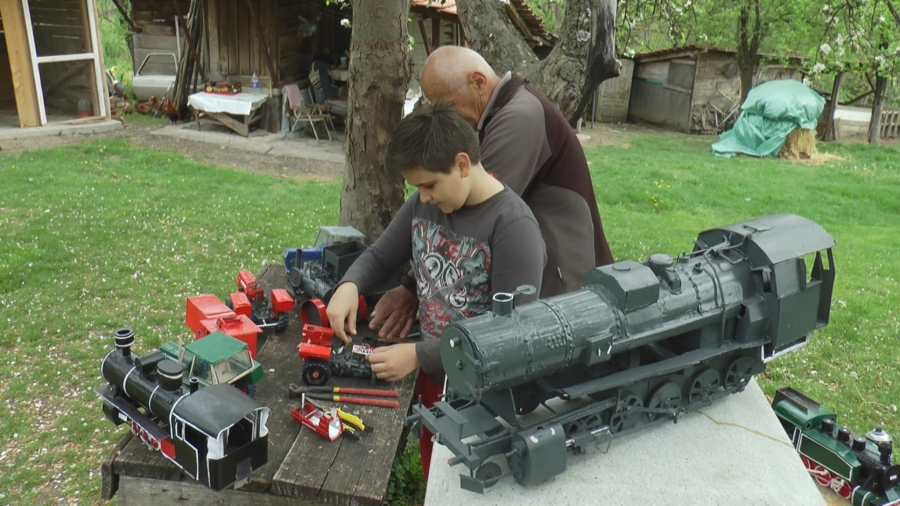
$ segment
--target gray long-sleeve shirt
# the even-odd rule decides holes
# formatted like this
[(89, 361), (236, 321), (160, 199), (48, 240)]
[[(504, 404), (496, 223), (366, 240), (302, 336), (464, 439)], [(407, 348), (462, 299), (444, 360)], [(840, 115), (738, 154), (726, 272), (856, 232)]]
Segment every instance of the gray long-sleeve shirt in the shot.
[(520, 285), (532, 285), (540, 292), (542, 272), (546, 259), (545, 248), (538, 224), (528, 206), (506, 186), (502, 191), (480, 204), (464, 207), (449, 214), (442, 213), (437, 206), (421, 203), (417, 191), (408, 199), (378, 240), (353, 263), (341, 282), (354, 282), (363, 294), (388, 273), (396, 271), (405, 262), (412, 259), (419, 305), (420, 327), (423, 340), (415, 346), (421, 368), (431, 376), (443, 374), (439, 338), (446, 323), (481, 314), (489, 310), (493, 294), (501, 292), (511, 293)]

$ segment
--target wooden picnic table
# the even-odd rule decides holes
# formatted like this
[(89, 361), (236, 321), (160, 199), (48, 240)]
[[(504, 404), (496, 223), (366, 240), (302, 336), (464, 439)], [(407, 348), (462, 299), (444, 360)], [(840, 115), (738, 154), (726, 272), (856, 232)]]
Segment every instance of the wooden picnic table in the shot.
[(257, 93), (244, 92), (232, 95), (199, 92), (188, 96), (188, 106), (192, 108), (198, 131), (201, 127), (201, 119), (208, 118), (246, 137), (249, 136), (250, 126), (261, 119), (264, 105), (268, 99), (268, 95)]
[[(128, 433), (108, 456), (102, 467), (102, 495), (107, 500), (118, 491), (121, 506), (157, 504), (202, 505), (212, 504), (227, 505), (249, 504), (266, 506), (328, 504), (377, 505), (383, 503), (394, 458), (400, 444), (407, 408), (412, 400), (415, 374), (391, 386), (399, 391), (401, 408), (395, 409), (354, 405), (341, 405), (342, 409), (360, 415), (365, 423), (374, 427), (374, 432), (362, 434), (359, 442), (344, 438), (330, 442), (294, 421), (289, 412), (300, 404), (300, 399), (288, 398), (288, 385), (300, 383), (300, 363), (297, 347), (301, 340), (302, 323), (296, 306), (287, 329), (284, 333), (267, 334), (258, 345), (257, 359), (267, 372), (260, 384), (255, 400), (271, 409), (267, 425), (269, 430), (268, 464), (251, 475), (247, 484), (238, 490), (215, 492), (184, 476), (178, 467)], [(257, 277), (266, 289), (288, 287), (284, 266), (268, 265)], [(367, 387), (370, 381), (357, 378), (334, 377), (329, 384), (345, 387)], [(358, 339), (375, 333), (360, 325)]]

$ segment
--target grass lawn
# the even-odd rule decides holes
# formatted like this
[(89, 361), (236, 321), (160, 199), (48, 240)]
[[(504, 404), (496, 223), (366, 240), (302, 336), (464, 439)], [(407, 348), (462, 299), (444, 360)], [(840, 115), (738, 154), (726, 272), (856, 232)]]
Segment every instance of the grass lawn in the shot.
[[(300, 182), (201, 165), (170, 154), (135, 148), (123, 141), (94, 140), (87, 143), (14, 156), (0, 154), (0, 365), (0, 504), (39, 504), (60, 503), (99, 504), (100, 462), (125, 429), (116, 429), (104, 419), (92, 388), (100, 384), (99, 361), (111, 346), (111, 331), (122, 325), (133, 326), (141, 351), (187, 333), (183, 323), (185, 297), (201, 293), (229, 294), (239, 268), (257, 269), (264, 263), (279, 262), (283, 247), (310, 243), (319, 225), (337, 223), (340, 182)], [(792, 385), (833, 409), (857, 431), (880, 424), (900, 436), (900, 354), (897, 349), (900, 326), (900, 296), (896, 260), (900, 245), (900, 151), (899, 147), (827, 146), (844, 159), (817, 166), (748, 158), (716, 159), (709, 152), (710, 138), (644, 133), (618, 133), (614, 144), (587, 149), (606, 232), (616, 258), (642, 261), (653, 252), (688, 252), (699, 230), (776, 212), (797, 213), (817, 221), (836, 238), (835, 261), (837, 279), (830, 326), (818, 331), (807, 348), (772, 362), (760, 382), (769, 395), (779, 386)]]

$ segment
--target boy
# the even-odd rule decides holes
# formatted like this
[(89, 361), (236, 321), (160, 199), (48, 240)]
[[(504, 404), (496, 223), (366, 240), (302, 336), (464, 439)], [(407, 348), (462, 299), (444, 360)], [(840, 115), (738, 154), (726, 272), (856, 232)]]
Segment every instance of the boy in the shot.
[[(511, 190), (485, 171), (480, 162), (480, 149), (476, 133), (451, 105), (437, 103), (421, 107), (403, 119), (394, 131), (385, 156), (385, 168), (399, 171), (405, 180), (418, 189), (402, 207), (379, 239), (354, 262), (333, 294), (327, 309), (327, 316), (338, 337), (349, 343), (345, 330), (355, 336), (358, 296), (388, 273), (395, 271), (411, 258), (419, 304), (421, 342), (378, 348), (368, 357), (372, 370), (380, 380), (396, 381), (420, 368), (426, 373), (419, 376), (418, 390), (427, 406), (435, 401), (442, 390), (431, 378), (442, 378), (443, 369), (440, 359), (440, 334), (447, 323), (483, 313), (490, 309), (493, 293), (512, 292), (521, 285), (533, 285), (539, 294), (546, 250), (538, 225), (528, 206)], [(422, 439), (422, 459), (426, 477), (430, 460), (430, 439)]]

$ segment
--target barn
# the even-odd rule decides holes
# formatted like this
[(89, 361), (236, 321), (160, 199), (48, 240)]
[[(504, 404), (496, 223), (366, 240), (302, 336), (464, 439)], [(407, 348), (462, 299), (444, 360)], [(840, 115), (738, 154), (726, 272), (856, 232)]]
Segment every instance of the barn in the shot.
[[(735, 51), (714, 46), (688, 45), (635, 55), (631, 94), (628, 110), (628, 120), (659, 125), (686, 133), (717, 134), (736, 119), (740, 106), (740, 75)], [(801, 57), (789, 57), (785, 63), (771, 55), (761, 55), (757, 63), (752, 85), (779, 79), (791, 79), (802, 80), (804, 73)]]

